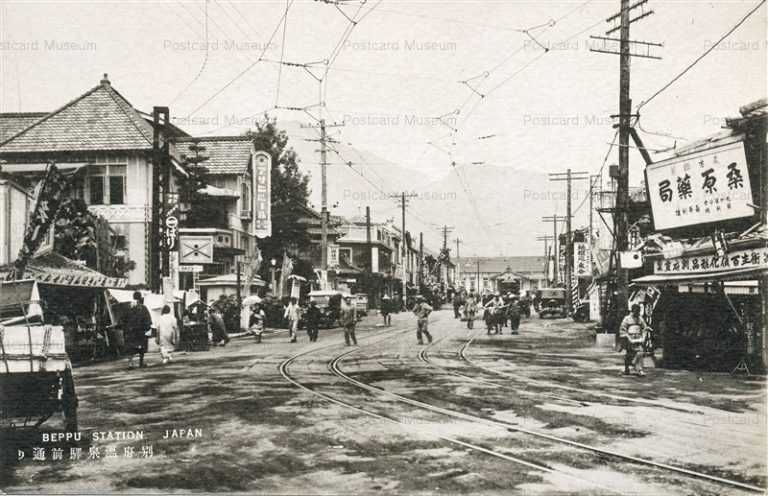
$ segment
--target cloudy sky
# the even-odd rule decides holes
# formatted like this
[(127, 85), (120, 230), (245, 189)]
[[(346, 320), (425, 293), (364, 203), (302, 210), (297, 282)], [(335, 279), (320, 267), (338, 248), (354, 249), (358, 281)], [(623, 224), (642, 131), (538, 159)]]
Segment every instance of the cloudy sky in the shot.
[[(598, 172), (614, 135), (610, 115), (618, 112), (618, 56), (590, 52), (590, 35), (602, 35), (612, 26), (604, 20), (617, 11), (619, 0), (487, 1), (340, 1), (337, 5), (311, 0), (252, 1), (216, 0), (147, 2), (115, 1), (86, 2), (4, 1), (0, 7), (0, 112), (53, 110), (95, 85), (106, 72), (115, 87), (139, 109), (151, 110), (152, 105), (169, 105), (175, 122), (192, 134), (239, 134), (264, 110), (287, 122), (311, 124), (320, 116), (346, 125), (331, 130), (340, 143), (407, 169), (433, 182), (452, 173), (451, 162), (483, 172), (484, 165), (552, 173), (571, 169)], [(718, 132), (724, 116), (736, 114), (739, 106), (766, 95), (766, 9), (765, 5), (685, 76), (641, 109), (641, 123), (646, 146), (660, 149)], [(632, 39), (664, 44), (651, 51), (662, 60), (635, 58), (632, 62), (632, 96), (635, 107), (654, 93), (743, 18), (759, 1), (649, 1), (645, 9), (655, 13), (632, 25)], [(630, 182), (640, 182), (643, 162), (634, 153)], [(470, 191), (482, 208), (485, 191)], [(522, 250), (540, 252), (533, 241)], [(319, 157), (303, 156), (304, 162), (316, 162)], [(438, 225), (451, 219), (434, 219)]]

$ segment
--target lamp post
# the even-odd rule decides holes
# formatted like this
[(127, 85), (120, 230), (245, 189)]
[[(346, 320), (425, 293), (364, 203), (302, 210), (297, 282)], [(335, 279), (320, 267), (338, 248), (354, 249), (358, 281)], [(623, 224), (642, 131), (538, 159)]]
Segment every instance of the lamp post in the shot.
[(277, 261), (274, 257), (270, 260), (271, 280), (271, 288), (274, 295), (276, 292), (276, 267)]

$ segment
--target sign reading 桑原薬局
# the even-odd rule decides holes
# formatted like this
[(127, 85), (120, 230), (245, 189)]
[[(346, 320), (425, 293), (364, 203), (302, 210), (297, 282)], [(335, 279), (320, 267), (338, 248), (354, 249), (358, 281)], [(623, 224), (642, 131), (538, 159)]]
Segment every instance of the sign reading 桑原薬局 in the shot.
[(647, 185), (655, 227), (658, 231), (693, 225), (747, 217), (754, 215), (752, 192), (743, 144), (739, 142), (687, 155), (672, 158), (649, 165), (646, 169)]
[(254, 193), (253, 234), (260, 238), (268, 237), (272, 235), (271, 215), (271, 173), (272, 163), (271, 156), (265, 152), (261, 151), (254, 154), (253, 165), (253, 189)]
[(589, 244), (585, 242), (573, 242), (573, 275), (576, 277), (589, 277), (592, 275), (591, 260), (591, 252), (589, 248)]
[(721, 256), (714, 254), (695, 256), (687, 256), (664, 260), (656, 260), (654, 270), (654, 274), (682, 274), (720, 272), (735, 269), (763, 268), (768, 266), (768, 248), (761, 247), (753, 249), (734, 251)]

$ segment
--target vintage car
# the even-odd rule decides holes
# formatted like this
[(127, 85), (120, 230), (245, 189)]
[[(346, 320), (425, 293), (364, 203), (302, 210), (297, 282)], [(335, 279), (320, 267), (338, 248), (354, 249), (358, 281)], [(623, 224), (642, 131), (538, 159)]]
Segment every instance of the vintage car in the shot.
[(554, 316), (562, 318), (567, 317), (566, 297), (565, 288), (547, 288), (545, 289), (538, 290), (539, 301), (540, 301), (538, 313), (540, 318), (544, 318), (548, 316)]
[(0, 422), (3, 428), (32, 427), (37, 428), (56, 413), (62, 413), (65, 431), (73, 432), (77, 430), (77, 400), (70, 360), (66, 350), (63, 326), (48, 325), (44, 320), (36, 283), (33, 279), (7, 282), (0, 282), (0, 399)]
[(339, 317), (342, 297), (346, 294), (338, 290), (318, 290), (312, 291), (308, 294), (309, 303), (315, 302), (322, 315), (320, 323), (320, 328), (331, 328), (337, 326)]

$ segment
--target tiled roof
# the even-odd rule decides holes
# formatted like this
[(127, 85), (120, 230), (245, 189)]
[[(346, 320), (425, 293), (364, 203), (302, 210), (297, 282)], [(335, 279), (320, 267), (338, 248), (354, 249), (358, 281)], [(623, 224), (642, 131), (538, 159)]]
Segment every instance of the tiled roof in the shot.
[(0, 154), (75, 151), (137, 150), (148, 150), (152, 148), (152, 128), (112, 86), (105, 78), (100, 84), (76, 99), (0, 143)]
[[(479, 257), (481, 273), (492, 273), (499, 274), (509, 270), (515, 273), (526, 274), (543, 272), (545, 259), (544, 257), (532, 256), (513, 256), (509, 257)], [(460, 262), (463, 270), (469, 270), (465, 265), (472, 265), (472, 270), (476, 270), (478, 257), (461, 257)]]
[(0, 113), (0, 142), (5, 140), (16, 134), (47, 115), (48, 115), (48, 112), (23, 112), (18, 113)]
[(226, 174), (244, 174), (249, 168), (253, 147), (251, 139), (245, 136), (216, 136), (212, 137), (188, 137), (180, 138), (175, 141), (178, 154), (191, 154), (188, 149), (189, 144), (198, 143), (206, 149), (200, 154), (210, 159), (200, 164), (208, 169), (209, 174), (215, 175)]

